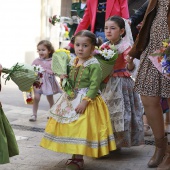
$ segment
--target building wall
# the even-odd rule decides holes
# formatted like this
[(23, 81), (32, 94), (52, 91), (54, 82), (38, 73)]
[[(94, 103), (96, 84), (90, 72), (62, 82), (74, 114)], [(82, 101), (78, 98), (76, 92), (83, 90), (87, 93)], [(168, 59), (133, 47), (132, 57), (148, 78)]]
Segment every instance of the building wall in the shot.
[(41, 23), (41, 0), (17, 0), (13, 1), (9, 0), (6, 0), (1, 2), (0, 9), (0, 34), (1, 40), (0, 38), (1, 59), (0, 63), (2, 63), (2, 65), (6, 67), (10, 67), (11, 66), (17, 62), (28, 62), (34, 58), (36, 54), (36, 44), (39, 39), (40, 39)]
[(61, 10), (62, 8), (61, 12), (61, 16), (65, 16), (70, 17), (70, 13), (72, 1), (70, 0), (71, 1), (67, 0), (62, 0), (61, 3)]
[(43, 39), (51, 40), (55, 47), (55, 48), (59, 48), (59, 24), (52, 26), (49, 22), (49, 17), (56, 14), (60, 17), (61, 9), (61, 0), (21, 0), (17, 0), (13, 1), (9, 0), (6, 0), (1, 3), (0, 8), (0, 36), (1, 38), (0, 43), (1, 55), (1, 59), (0, 63), (5, 67), (10, 67), (17, 62), (23, 63), (27, 63), (31, 64), (34, 59), (38, 57), (37, 52), (36, 46), (39, 41)]
[[(50, 16), (54, 15), (63, 16), (69, 16), (70, 14), (71, 3), (78, 0), (18, 0), (13, 1), (9, 0), (6, 0), (1, 2), (0, 9), (0, 35), (1, 39), (0, 40), (1, 58), (0, 63), (5, 67), (9, 67), (17, 62), (30, 63), (38, 56), (36, 50), (36, 46), (39, 41), (43, 39), (47, 39), (51, 41), (56, 49), (59, 48), (59, 43), (60, 25), (59, 23), (54, 26), (51, 25), (48, 20)], [(130, 10), (135, 9), (141, 5), (141, 1), (143, 2), (146, 0), (141, 0), (140, 3), (136, 0), (129, 0), (129, 5)], [(66, 44), (62, 45), (65, 46)]]

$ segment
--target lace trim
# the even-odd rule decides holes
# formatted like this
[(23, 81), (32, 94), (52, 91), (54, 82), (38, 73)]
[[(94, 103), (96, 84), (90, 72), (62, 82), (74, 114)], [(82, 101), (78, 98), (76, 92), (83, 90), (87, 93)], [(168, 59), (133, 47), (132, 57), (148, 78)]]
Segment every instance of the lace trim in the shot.
[(93, 57), (94, 58), (90, 58), (92, 59), (85, 61), (87, 62), (84, 62), (83, 66), (86, 67), (92, 64), (99, 64), (100, 65), (97, 59)]
[[(86, 67), (92, 64), (99, 64), (98, 60), (96, 58), (92, 57), (92, 58), (88, 60), (83, 63), (83, 66)], [(70, 60), (69, 65), (70, 66), (74, 66), (74, 62), (75, 58), (74, 58)]]
[(78, 145), (83, 145), (87, 146), (91, 148), (99, 148), (103, 147), (108, 146), (108, 145), (110, 142), (111, 141), (115, 141), (114, 135), (112, 134), (113, 135), (108, 135), (110, 136), (106, 139), (104, 139), (100, 141), (88, 141), (87, 139), (81, 138), (77, 138), (65, 137), (61, 137), (55, 136), (51, 134), (47, 133), (45, 133), (44, 138), (48, 139), (49, 140), (53, 141), (57, 143), (68, 144), (68, 143), (73, 145), (77, 144)]
[(118, 54), (121, 54), (122, 53), (132, 45), (128, 42), (126, 42), (125, 38), (122, 38), (122, 39), (119, 44), (115, 45), (115, 47), (118, 51)]

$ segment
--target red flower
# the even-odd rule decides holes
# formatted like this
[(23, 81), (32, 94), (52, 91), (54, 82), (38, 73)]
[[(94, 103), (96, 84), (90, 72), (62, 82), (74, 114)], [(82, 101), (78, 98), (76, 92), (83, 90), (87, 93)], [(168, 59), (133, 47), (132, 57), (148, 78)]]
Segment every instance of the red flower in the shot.
[(107, 49), (108, 51), (110, 49), (109, 45), (105, 44), (101, 46), (101, 50)]
[(33, 84), (33, 86), (37, 88), (41, 88), (41, 87), (43, 83), (38, 82), (40, 81), (35, 81)]
[(54, 25), (58, 22), (60, 22), (60, 18), (57, 18), (57, 15), (55, 15), (49, 18), (49, 22), (53, 25)]
[(30, 97), (31, 98), (27, 98), (26, 101), (29, 105), (30, 104), (33, 103), (33, 99)]
[(49, 21), (52, 25), (52, 18), (49, 18)]
[(41, 73), (39, 73), (39, 77), (42, 78), (43, 76), (43, 74)]

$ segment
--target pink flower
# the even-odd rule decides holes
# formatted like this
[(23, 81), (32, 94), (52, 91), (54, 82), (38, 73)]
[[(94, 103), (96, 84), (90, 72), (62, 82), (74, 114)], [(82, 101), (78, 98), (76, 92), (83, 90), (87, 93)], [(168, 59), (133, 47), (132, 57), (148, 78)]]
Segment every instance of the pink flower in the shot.
[(106, 44), (105, 44), (101, 46), (101, 50), (107, 49), (108, 51), (110, 48), (110, 46)]

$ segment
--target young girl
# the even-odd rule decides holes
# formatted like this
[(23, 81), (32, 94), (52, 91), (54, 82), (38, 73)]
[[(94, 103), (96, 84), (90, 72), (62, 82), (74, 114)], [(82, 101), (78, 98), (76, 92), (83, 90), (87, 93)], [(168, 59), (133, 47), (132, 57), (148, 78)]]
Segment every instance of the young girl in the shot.
[[(106, 105), (102, 99), (99, 90), (102, 79), (101, 70), (100, 65), (97, 59), (92, 56), (92, 52), (94, 51), (95, 45), (97, 45), (95, 35), (91, 32), (87, 30), (83, 30), (76, 34), (73, 40), (75, 51), (77, 57), (70, 61), (69, 65), (70, 69), (68, 76), (70, 82), (73, 88), (75, 94), (75, 98), (70, 99), (66, 93), (61, 94), (54, 105), (50, 110), (50, 118), (47, 124), (44, 137), (42, 140), (40, 145), (45, 148), (58, 152), (62, 152), (66, 153), (73, 154), (72, 159), (69, 159), (66, 164), (67, 165), (66, 170), (78, 170), (83, 168), (83, 155), (91, 157), (100, 157), (109, 153), (109, 151), (116, 149), (115, 144), (113, 133), (112, 129), (108, 110)], [(62, 79), (65, 76), (61, 76)]]
[(60, 88), (54, 74), (51, 69), (52, 53), (53, 55), (54, 49), (52, 45), (49, 41), (45, 40), (43, 40), (39, 42), (37, 46), (37, 51), (39, 55), (39, 58), (35, 59), (32, 64), (33, 65), (39, 65), (44, 69), (43, 73), (42, 82), (43, 80), (42, 85), (40, 89), (34, 87), (34, 95), (33, 110), (33, 114), (29, 120), (30, 121), (36, 121), (37, 119), (37, 115), (38, 105), (40, 100), (41, 94), (42, 94), (46, 95), (50, 106), (51, 107), (54, 103), (53, 95), (57, 93), (61, 92)]
[[(106, 88), (102, 91), (102, 95), (109, 109), (112, 123), (115, 135), (116, 144), (118, 148), (122, 147), (126, 147), (135, 146), (142, 144), (144, 140), (143, 129), (143, 124), (142, 117), (143, 113), (142, 106), (140, 100), (139, 95), (133, 91), (134, 82), (131, 77), (130, 70), (134, 70), (135, 66), (132, 59), (126, 58), (127, 54), (131, 48), (131, 34), (130, 29), (127, 33), (125, 30), (125, 22), (122, 18), (117, 16), (113, 16), (108, 19), (105, 23), (105, 34), (108, 40), (107, 44), (111, 45), (114, 44), (117, 50), (119, 55), (113, 68), (113, 72), (108, 82), (107, 83)], [(126, 24), (126, 28), (128, 28), (128, 24)]]

